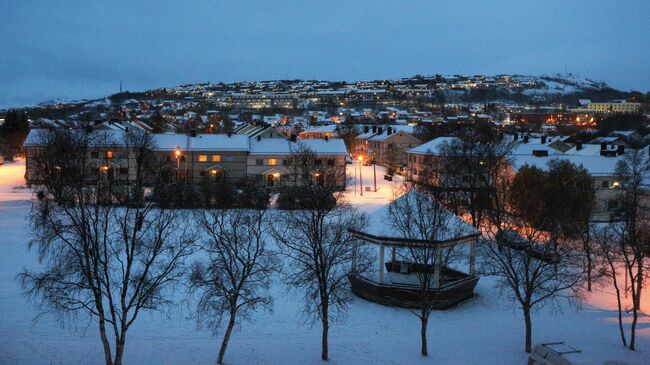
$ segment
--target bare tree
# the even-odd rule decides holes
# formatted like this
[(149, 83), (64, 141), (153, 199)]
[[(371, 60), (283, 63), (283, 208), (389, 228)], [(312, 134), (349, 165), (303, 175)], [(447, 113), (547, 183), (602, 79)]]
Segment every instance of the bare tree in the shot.
[[(483, 259), (482, 266), (483, 273), (497, 277), (497, 285), (510, 300), (520, 305), (523, 312), (526, 330), (525, 339), (525, 350), (530, 353), (532, 345), (532, 312), (546, 304), (557, 304), (562, 298), (571, 303), (582, 300), (582, 285), (585, 275), (583, 251), (575, 239), (565, 239), (560, 235), (543, 230), (538, 227), (549, 227), (538, 221), (547, 222), (537, 213), (545, 208), (534, 209), (522, 203), (531, 197), (523, 193), (537, 193), (536, 184), (542, 183), (544, 178), (537, 170), (531, 169), (526, 178), (516, 177), (514, 183), (504, 179), (499, 179), (488, 213), (491, 225), (485, 231), (481, 246)], [(514, 194), (511, 184), (519, 187), (521, 192)]]
[[(273, 230), (273, 234), (280, 246), (279, 251), (289, 260), (286, 269), (286, 279), (290, 287), (304, 291), (304, 314), (313, 322), (320, 319), (322, 327), (322, 349), (321, 358), (326, 361), (329, 357), (328, 346), (328, 332), (332, 322), (343, 318), (351, 292), (348, 277), (351, 271), (353, 256), (357, 261), (356, 270), (362, 270), (362, 261), (353, 248), (354, 237), (347, 229), (362, 227), (367, 219), (345, 200), (337, 179), (315, 180), (308, 178), (302, 179), (304, 199), (301, 209), (290, 210), (278, 213)], [(309, 161), (307, 156), (295, 156), (294, 161)]]
[(632, 298), (632, 319), (629, 348), (635, 350), (636, 329), (643, 289), (643, 280), (646, 275), (647, 258), (650, 253), (650, 210), (647, 204), (648, 198), (645, 189), (645, 180), (650, 170), (650, 158), (645, 149), (636, 149), (627, 152), (623, 159), (617, 163), (616, 171), (620, 186), (620, 207), (614, 218), (616, 221), (611, 226), (617, 237), (618, 258), (624, 263), (626, 275), (630, 282), (630, 291)]
[[(439, 289), (444, 279), (445, 270), (451, 262), (457, 260), (461, 251), (453, 245), (453, 240), (459, 237), (478, 232), (443, 207), (430, 193), (414, 189), (411, 189), (402, 197), (393, 201), (389, 206), (388, 216), (390, 225), (406, 240), (405, 248), (397, 252), (400, 258), (417, 268), (414, 272), (417, 278), (417, 301), (409, 305), (410, 309), (421, 321), (421, 356), (428, 356), (427, 339), (428, 320), (431, 313), (436, 307), (439, 294)], [(451, 241), (452, 245), (446, 244)]]
[[(621, 295), (621, 285), (618, 272), (620, 267), (624, 267), (625, 261), (622, 257), (618, 238), (614, 230), (608, 226), (604, 226), (594, 230), (592, 234), (592, 241), (595, 247), (592, 251), (592, 256), (597, 259), (594, 267), (598, 269), (599, 276), (610, 279), (615, 290), (617, 302), (618, 322), (620, 336), (623, 346), (628, 347), (623, 324), (623, 309)], [(627, 271), (624, 270), (623, 274), (627, 276)], [(623, 287), (623, 291), (627, 289)]]
[(201, 251), (205, 252), (206, 260), (198, 261), (193, 264), (189, 279), (191, 292), (197, 295), (197, 319), (200, 324), (205, 323), (216, 333), (222, 322), (224, 314), (228, 314), (228, 322), (218, 356), (217, 363), (222, 363), (233, 328), (239, 319), (246, 318), (259, 308), (270, 308), (273, 299), (267, 292), (271, 283), (271, 277), (276, 267), (274, 256), (267, 248), (269, 223), (266, 211), (258, 210), (228, 209), (230, 210), (207, 210), (197, 214), (200, 227), (207, 237), (201, 244)]
[[(57, 313), (61, 321), (71, 320), (77, 315), (84, 315), (96, 319), (103, 347), (106, 364), (122, 364), (127, 332), (141, 311), (158, 309), (171, 302), (168, 288), (183, 275), (183, 259), (190, 253), (193, 239), (191, 229), (180, 212), (160, 210), (140, 199), (141, 204), (118, 205), (125, 202), (124, 192), (143, 186), (142, 181), (128, 181), (127, 186), (115, 184), (113, 175), (109, 174), (113, 164), (126, 162), (117, 160), (117, 149), (129, 143), (110, 140), (109, 136), (98, 132), (55, 130), (43, 136), (41, 145), (33, 157), (34, 167), (39, 175), (39, 201), (35, 203), (32, 215), (33, 239), (29, 246), (38, 249), (40, 262), (46, 266), (40, 271), (25, 271), (19, 275), (23, 286), (32, 297), (39, 300), (44, 311)], [(135, 138), (131, 141), (140, 141), (141, 151), (150, 150), (150, 138)], [(135, 149), (119, 151), (125, 155), (137, 153)]]
[(437, 177), (424, 184), (429, 190), (438, 188), (439, 192), (435, 194), (442, 198), (446, 205), (456, 213), (462, 215), (466, 214), (471, 218), (471, 222), (474, 227), (479, 227), (486, 217), (488, 208), (490, 210), (491, 197), (495, 192), (495, 185), (500, 177), (504, 172), (509, 162), (508, 156), (513, 146), (513, 140), (494, 136), (490, 138), (476, 134), (468, 134), (463, 139), (459, 138), (443, 145), (440, 152), (440, 156), (438, 165), (430, 165), (438, 170), (431, 175)]

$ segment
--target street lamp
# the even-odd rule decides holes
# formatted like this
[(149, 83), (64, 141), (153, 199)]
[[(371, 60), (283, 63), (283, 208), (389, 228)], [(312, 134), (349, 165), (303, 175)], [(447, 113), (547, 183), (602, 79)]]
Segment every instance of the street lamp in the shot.
[(177, 183), (181, 182), (180, 181), (180, 159), (181, 153), (180, 146), (177, 146), (175, 153), (176, 158), (177, 162)]
[(363, 156), (359, 155), (358, 157), (359, 165), (359, 170), (360, 188), (360, 196), (363, 196), (363, 185), (362, 174), (363, 160)]
[(372, 159), (373, 164), (373, 168), (374, 186), (374, 192), (377, 192), (377, 187), (376, 170), (376, 161), (374, 153), (373, 154), (373, 161)]

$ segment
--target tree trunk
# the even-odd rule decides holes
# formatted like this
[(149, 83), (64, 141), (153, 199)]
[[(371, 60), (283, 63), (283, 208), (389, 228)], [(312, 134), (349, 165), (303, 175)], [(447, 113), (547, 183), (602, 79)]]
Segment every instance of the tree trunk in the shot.
[(114, 365), (121, 365), (122, 363), (122, 359), (124, 351), (125, 343), (125, 338), (126, 332), (122, 332), (120, 339), (116, 342), (116, 349)]
[(223, 360), (229, 340), (230, 337), (235, 324), (236, 312), (236, 310), (232, 311), (231, 310), (228, 326), (223, 339), (219, 353), (217, 363), (222, 365), (223, 361)]
[(590, 293), (592, 290), (592, 260), (590, 252), (587, 252), (587, 289)]
[(627, 347), (627, 342), (625, 337), (622, 319), (622, 310), (621, 295), (616, 276), (616, 272), (614, 266), (610, 262), (610, 267), (612, 271), (613, 275), (613, 284), (615, 289), (617, 301), (618, 319), (619, 329), (621, 337), (622, 342), (624, 347)]
[(110, 344), (106, 335), (105, 320), (104, 318), (101, 314), (99, 317), (99, 330), (102, 343), (105, 355), (105, 360), (107, 365), (111, 365), (113, 364), (111, 351), (110, 346)]
[(428, 318), (428, 314), (424, 313), (423, 309), (423, 313), (420, 318), (421, 318), (421, 355), (424, 356), (428, 356), (427, 335)]
[(530, 309), (526, 304), (523, 309), (524, 313), (526, 330), (525, 339), (525, 352), (530, 353), (532, 349), (532, 325)]
[(634, 304), (633, 305), (633, 319), (631, 327), (631, 329), (630, 350), (635, 350), (635, 334), (638, 317), (638, 312)]
[(326, 309), (323, 314), (322, 325), (322, 352), (321, 356), (322, 360), (328, 360), (328, 334), (329, 326), (328, 319), (326, 313)]

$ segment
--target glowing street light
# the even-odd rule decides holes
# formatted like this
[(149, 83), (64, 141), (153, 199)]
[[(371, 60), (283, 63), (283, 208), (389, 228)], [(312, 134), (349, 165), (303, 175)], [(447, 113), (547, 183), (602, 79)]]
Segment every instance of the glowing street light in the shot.
[(175, 153), (176, 158), (177, 162), (177, 183), (181, 182), (180, 181), (180, 159), (181, 153), (180, 146), (177, 146)]

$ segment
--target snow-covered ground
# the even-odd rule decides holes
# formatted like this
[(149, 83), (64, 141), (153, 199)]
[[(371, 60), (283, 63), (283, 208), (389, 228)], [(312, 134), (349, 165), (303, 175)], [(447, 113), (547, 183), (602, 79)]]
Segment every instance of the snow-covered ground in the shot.
[[(504, 300), (494, 288), (491, 278), (481, 278), (476, 290), (478, 297), (453, 309), (433, 312), (429, 327), (429, 358), (419, 357), (419, 321), (407, 310), (381, 306), (356, 298), (352, 300), (346, 322), (334, 325), (330, 332), (331, 364), (525, 364), (527, 355), (523, 352), (523, 322), (520, 312)], [(24, 268), (38, 265), (35, 253), (27, 250), (29, 231), (27, 217), (30, 209), (29, 194), (12, 188), (23, 183), (24, 163), (0, 165), (0, 289), (0, 364), (98, 364), (102, 362), (102, 352), (94, 323), (79, 319), (76, 325), (62, 328), (53, 316), (45, 315), (34, 321), (39, 309), (25, 297), (14, 277)], [(287, 294), (281, 282), (271, 288), (275, 298), (274, 313), (255, 313), (253, 323), (244, 323), (233, 333), (225, 361), (230, 364), (320, 364), (320, 328), (304, 325), (301, 315), (302, 305), (299, 294)], [(564, 341), (583, 350), (585, 357), (599, 365), (608, 360), (622, 360), (618, 364), (650, 364), (650, 319), (643, 315), (638, 334), (638, 351), (632, 352), (622, 348), (618, 337), (614, 297), (607, 291), (594, 293), (582, 309), (566, 308), (559, 312), (546, 308), (534, 315), (534, 342)], [(188, 319), (188, 307), (182, 304), (164, 313), (143, 313), (130, 332), (124, 360), (125, 364), (214, 364), (220, 341), (207, 330), (196, 330), (193, 320)], [(388, 202), (392, 196), (391, 184), (383, 180), (383, 170), (377, 167), (378, 192), (365, 192), (363, 197), (354, 194), (351, 186), (348, 194), (352, 203), (369, 212)], [(363, 167), (364, 186), (372, 186), (372, 166)], [(650, 300), (646, 300), (641, 307), (649, 308)]]

